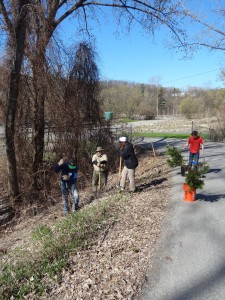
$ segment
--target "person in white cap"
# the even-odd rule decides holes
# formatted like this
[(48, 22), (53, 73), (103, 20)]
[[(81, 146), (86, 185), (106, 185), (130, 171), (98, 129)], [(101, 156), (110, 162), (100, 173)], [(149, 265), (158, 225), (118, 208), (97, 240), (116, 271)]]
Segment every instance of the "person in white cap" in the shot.
[(99, 191), (103, 191), (105, 187), (106, 183), (107, 175), (107, 164), (108, 160), (107, 155), (103, 153), (104, 149), (101, 147), (97, 147), (96, 152), (93, 156), (92, 159), (93, 169), (94, 167), (93, 174), (92, 182), (93, 192), (95, 193), (99, 190)]
[(128, 140), (127, 137), (121, 137), (119, 138), (120, 156), (123, 160), (124, 164), (121, 176), (120, 185), (120, 189), (123, 191), (125, 188), (126, 179), (128, 176), (129, 180), (129, 191), (131, 192), (135, 192), (136, 188), (135, 183), (135, 170), (138, 165), (138, 160), (135, 154), (133, 146)]

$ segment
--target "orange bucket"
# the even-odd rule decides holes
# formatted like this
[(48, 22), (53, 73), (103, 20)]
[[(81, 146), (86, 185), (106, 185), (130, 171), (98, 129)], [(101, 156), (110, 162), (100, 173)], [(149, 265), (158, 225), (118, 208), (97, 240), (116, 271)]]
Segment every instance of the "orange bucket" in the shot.
[(196, 200), (196, 189), (192, 189), (185, 183), (183, 184), (184, 196), (184, 201), (187, 201), (192, 202)]

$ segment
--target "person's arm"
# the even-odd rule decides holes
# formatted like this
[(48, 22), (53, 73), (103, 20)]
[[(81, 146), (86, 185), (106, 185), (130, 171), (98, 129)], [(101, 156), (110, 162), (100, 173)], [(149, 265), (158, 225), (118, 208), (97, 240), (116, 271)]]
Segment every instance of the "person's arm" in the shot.
[(55, 171), (58, 173), (61, 169), (62, 166), (64, 162), (64, 159), (61, 159), (55, 166)]
[(96, 156), (97, 155), (93, 155), (92, 159), (92, 163), (93, 165), (97, 165), (98, 163)]
[(107, 163), (108, 159), (106, 154), (103, 154), (100, 162), (100, 167), (105, 167)]
[(187, 141), (186, 145), (181, 149), (183, 150), (189, 145)]
[(131, 147), (128, 143), (125, 148), (124, 146), (124, 148), (120, 150), (120, 156), (125, 160), (129, 158), (131, 154), (131, 148), (130, 150)]
[(202, 145), (202, 155), (204, 155), (204, 143), (200, 144)]
[(95, 154), (92, 159), (92, 164), (95, 165), (100, 168), (101, 167), (101, 163), (97, 160), (97, 158)]
[(190, 141), (190, 137), (187, 142), (183, 148), (181, 149), (184, 150), (188, 145), (189, 147)]

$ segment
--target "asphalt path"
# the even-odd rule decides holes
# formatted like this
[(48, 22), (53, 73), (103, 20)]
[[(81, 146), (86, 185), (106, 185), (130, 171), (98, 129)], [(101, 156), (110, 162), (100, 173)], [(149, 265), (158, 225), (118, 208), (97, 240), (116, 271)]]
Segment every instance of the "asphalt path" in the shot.
[[(206, 161), (209, 165), (210, 169), (205, 178), (205, 187), (201, 190), (197, 190), (195, 202), (185, 202), (183, 199), (183, 190), (182, 185), (185, 179), (181, 176), (179, 168), (174, 169), (171, 181), (172, 185), (171, 194), (167, 196), (171, 198), (168, 214), (163, 224), (163, 232), (157, 244), (157, 250), (154, 256), (153, 263), (149, 268), (146, 284), (143, 289), (139, 300), (225, 300), (225, 154), (225, 144), (206, 142), (205, 147), (205, 157), (201, 159)], [(156, 150), (164, 153), (166, 144), (173, 146), (181, 147), (186, 143), (186, 139), (182, 141), (170, 139), (150, 139), (139, 141), (144, 147), (153, 144)]]

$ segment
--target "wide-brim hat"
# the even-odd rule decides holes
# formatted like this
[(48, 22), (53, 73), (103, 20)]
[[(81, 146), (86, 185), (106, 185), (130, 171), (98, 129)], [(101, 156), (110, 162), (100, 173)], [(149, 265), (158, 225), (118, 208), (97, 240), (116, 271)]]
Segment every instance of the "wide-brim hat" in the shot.
[(96, 152), (100, 152), (104, 150), (102, 147), (97, 147)]

